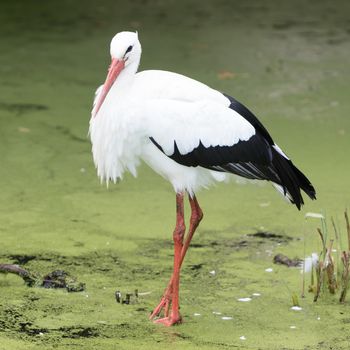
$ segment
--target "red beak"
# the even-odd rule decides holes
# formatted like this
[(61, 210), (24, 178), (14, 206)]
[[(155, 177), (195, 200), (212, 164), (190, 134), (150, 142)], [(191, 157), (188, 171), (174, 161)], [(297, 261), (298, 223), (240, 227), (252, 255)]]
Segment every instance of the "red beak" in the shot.
[(117, 78), (118, 76), (125, 66), (125, 62), (124, 60), (120, 60), (113, 58), (111, 62), (111, 64), (109, 68), (107, 77), (105, 82), (101, 93), (94, 109), (93, 114), (94, 118), (96, 116), (106, 97), (113, 84)]

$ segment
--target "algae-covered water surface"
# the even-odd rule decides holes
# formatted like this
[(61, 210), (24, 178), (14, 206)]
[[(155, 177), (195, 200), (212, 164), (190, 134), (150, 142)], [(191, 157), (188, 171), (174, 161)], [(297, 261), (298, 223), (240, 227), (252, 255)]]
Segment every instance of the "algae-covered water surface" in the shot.
[[(0, 275), (0, 349), (197, 349), (347, 349), (350, 339), (349, 331), (350, 315), (349, 301), (340, 305), (337, 297), (323, 293), (315, 304), (311, 293), (301, 299), (302, 277), (300, 269), (273, 264), (273, 257), (279, 253), (298, 259), (322, 249), (316, 229), (321, 223), (314, 219), (305, 220), (305, 212), (314, 212), (333, 217), (341, 228), (343, 211), (350, 203), (349, 175), (350, 171), (349, 69), (350, 40), (349, 3), (345, 1), (147, 1), (16, 1), (2, 2), (0, 16), (0, 174), (1, 182), (0, 211), (0, 263), (17, 264), (34, 274), (38, 281), (54, 271), (82, 289), (44, 288), (39, 282), (30, 287), (17, 275)], [(183, 267), (180, 296), (184, 324), (167, 328), (148, 322), (149, 313), (158, 302), (172, 270), (172, 231), (175, 220), (175, 196), (170, 185), (144, 165), (140, 166), (138, 180), (128, 176), (119, 184), (106, 187), (99, 184), (91, 158), (91, 148), (87, 135), (92, 99), (95, 88), (104, 80), (109, 61), (108, 44), (113, 35), (121, 30), (138, 30), (143, 49), (141, 69), (165, 69), (188, 75), (236, 97), (257, 114), (279, 144), (312, 181), (318, 192), (318, 201), (308, 201), (301, 212), (289, 205), (267, 184), (224, 183), (197, 194), (205, 215)], [(292, 310), (292, 295), (298, 295), (301, 310)], [(305, 276), (306, 290), (311, 276)], [(125, 303), (127, 293), (131, 302)]]

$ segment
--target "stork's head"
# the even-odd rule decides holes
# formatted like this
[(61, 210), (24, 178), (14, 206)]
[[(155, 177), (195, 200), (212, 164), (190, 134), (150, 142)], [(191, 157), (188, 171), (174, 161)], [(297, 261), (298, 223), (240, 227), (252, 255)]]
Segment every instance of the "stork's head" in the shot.
[(110, 52), (112, 60), (124, 61), (126, 66), (133, 62), (139, 62), (140, 57), (141, 53), (141, 47), (140, 43), (138, 39), (138, 34), (133, 32), (129, 32), (125, 31), (126, 32), (121, 32), (115, 35), (112, 40), (110, 46)]
[(108, 72), (106, 80), (103, 86), (102, 91), (99, 95), (98, 100), (94, 108), (93, 112), (93, 116), (96, 116), (106, 97), (109, 91), (122, 71), (127, 67), (133, 65), (135, 70), (133, 73), (137, 72), (136, 71), (140, 60), (141, 52), (141, 45), (138, 39), (138, 34), (133, 32), (128, 32), (124, 31), (126, 32), (121, 32), (115, 35), (112, 40), (110, 45), (111, 63)]

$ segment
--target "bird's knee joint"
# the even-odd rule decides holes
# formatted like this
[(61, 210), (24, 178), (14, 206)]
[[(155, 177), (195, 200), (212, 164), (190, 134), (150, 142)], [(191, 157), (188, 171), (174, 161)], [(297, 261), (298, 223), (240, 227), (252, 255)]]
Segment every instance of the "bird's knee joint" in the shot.
[(179, 224), (181, 225), (177, 225), (175, 229), (173, 234), (173, 238), (174, 242), (182, 242), (185, 232), (186, 229), (184, 224)]
[(197, 226), (199, 224), (203, 217), (203, 212), (201, 211), (199, 211), (193, 214), (192, 215), (190, 219), (190, 223)]

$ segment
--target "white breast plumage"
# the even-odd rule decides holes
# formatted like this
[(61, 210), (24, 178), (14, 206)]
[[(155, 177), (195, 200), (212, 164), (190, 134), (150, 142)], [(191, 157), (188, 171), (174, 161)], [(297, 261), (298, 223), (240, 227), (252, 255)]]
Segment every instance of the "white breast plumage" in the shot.
[[(131, 110), (129, 109), (126, 114), (126, 104), (116, 101), (112, 101), (115, 103), (105, 104), (101, 109), (100, 114), (97, 118), (91, 117), (89, 132), (92, 144), (92, 150), (94, 162), (97, 169), (98, 175), (101, 181), (111, 181), (115, 182), (122, 177), (125, 170), (129, 171), (136, 177), (136, 169), (140, 162), (139, 157), (142, 146), (142, 138), (138, 137), (137, 138), (135, 124), (130, 122)], [(109, 105), (110, 108), (102, 108)]]

